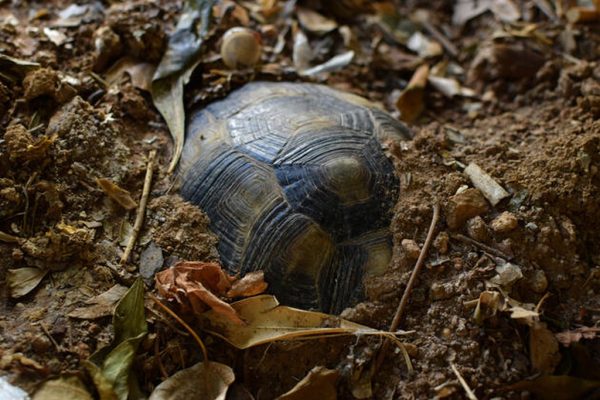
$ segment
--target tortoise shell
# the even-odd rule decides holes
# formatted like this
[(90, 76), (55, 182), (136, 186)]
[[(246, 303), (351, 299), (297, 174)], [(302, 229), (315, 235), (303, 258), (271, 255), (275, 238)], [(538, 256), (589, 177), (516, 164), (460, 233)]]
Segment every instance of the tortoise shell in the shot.
[(399, 182), (392, 164), (382, 149), (383, 140), (406, 140), (411, 134), (404, 125), (363, 98), (314, 84), (253, 82), (235, 91), (227, 97), (191, 114), (181, 161), (182, 197), (204, 209), (211, 221), (211, 227), (219, 237), (218, 247), (222, 262), (230, 272), (243, 274), (262, 269), (271, 291), (282, 303), (306, 309), (314, 308), (336, 314), (364, 297), (363, 279), (367, 276), (383, 273), (391, 257), (390, 218), (399, 190)]

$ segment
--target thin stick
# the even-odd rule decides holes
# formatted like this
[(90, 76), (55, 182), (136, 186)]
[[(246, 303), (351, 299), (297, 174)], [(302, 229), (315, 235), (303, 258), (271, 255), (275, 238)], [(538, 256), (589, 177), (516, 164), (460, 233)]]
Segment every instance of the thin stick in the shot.
[(120, 261), (121, 265), (125, 264), (127, 262), (135, 244), (142, 227), (143, 222), (151, 185), (152, 181), (154, 160), (156, 155), (156, 150), (152, 150), (149, 154), (148, 161), (144, 183), (142, 194), (137, 212), (136, 217), (131, 236)]
[(416, 277), (422, 268), (430, 246), (433, 240), (433, 236), (439, 217), (440, 208), (439, 204), (435, 204), (433, 210), (433, 214), (427, 237), (414, 268), (395, 315), (390, 327), (390, 331), (394, 332), (397, 330), (402, 318), (410, 296), (416, 281)]
[(180, 323), (192, 336), (196, 341), (201, 349), (203, 356), (204, 361), (208, 362), (207, 350), (203, 342), (193, 329), (184, 321), (173, 311), (165, 305), (157, 298), (152, 294), (148, 292), (148, 295), (160, 308), (166, 312)]
[(457, 377), (459, 381), (466, 393), (467, 397), (471, 400), (478, 400), (476, 396), (472, 390), (470, 388), (467, 383), (461, 375), (454, 364), (451, 361), (450, 365), (454, 373)]
[(440, 42), (445, 49), (451, 56), (456, 58), (458, 55), (458, 50), (450, 40), (439, 31), (436, 27), (426, 20), (419, 21), (428, 32), (430, 34), (439, 42)]
[(459, 240), (466, 243), (474, 245), (486, 251), (491, 254), (504, 259), (510, 261), (513, 257), (507, 254), (502, 251), (470, 238), (462, 234), (457, 233), (455, 234), (451, 234), (451, 238)]
[(160, 349), (159, 348), (159, 340), (158, 342), (159, 337), (157, 336), (155, 339), (154, 344), (154, 348), (155, 354), (157, 361), (163, 380), (166, 380), (169, 376), (162, 362)]
[[(438, 203), (436, 203), (433, 208), (433, 215), (427, 236), (417, 261), (414, 267), (410, 278), (408, 282), (389, 329), (390, 333), (397, 331), (408, 303), (411, 293), (416, 281), (416, 278), (422, 268), (430, 246), (433, 240), (433, 236), (435, 231), (435, 227), (439, 219), (440, 208)], [(378, 354), (375, 365), (375, 371), (379, 368), (385, 357), (390, 342), (386, 339), (383, 343)]]
[(17, 243), (21, 241), (21, 238), (14, 236), (4, 232), (0, 231), (0, 241), (8, 243)]
[(40, 322), (39, 325), (44, 333), (49, 339), (55, 348), (57, 352), (62, 352), (63, 350), (50, 333), (44, 324)]

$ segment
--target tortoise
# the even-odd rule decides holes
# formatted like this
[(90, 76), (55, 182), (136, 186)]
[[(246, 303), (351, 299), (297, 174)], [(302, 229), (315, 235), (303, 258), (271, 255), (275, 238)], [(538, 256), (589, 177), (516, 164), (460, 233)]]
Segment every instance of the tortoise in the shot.
[(262, 269), (271, 292), (284, 304), (305, 309), (316, 309), (331, 313), (338, 313), (364, 298), (364, 278), (383, 273), (391, 257), (390, 218), (399, 193), (399, 181), (392, 163), (385, 155), (382, 145), (387, 140), (396, 141), (410, 139), (411, 133), (403, 124), (365, 99), (318, 84), (300, 83), (252, 82), (231, 93), (224, 99), (192, 112), (188, 121), (186, 139), (179, 169), (182, 197), (204, 210), (209, 215), (211, 228), (219, 238), (218, 250), (223, 264), (230, 273), (241, 274)]

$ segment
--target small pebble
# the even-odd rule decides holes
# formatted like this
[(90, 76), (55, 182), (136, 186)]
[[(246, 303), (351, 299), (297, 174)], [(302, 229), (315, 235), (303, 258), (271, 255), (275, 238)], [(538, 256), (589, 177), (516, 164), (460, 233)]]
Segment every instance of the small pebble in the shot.
[(36, 337), (35, 337), (31, 343), (32, 348), (35, 353), (40, 354), (46, 353), (50, 348), (51, 348), (52, 344), (48, 337), (44, 335), (40, 335)]
[(409, 259), (414, 260), (418, 259), (418, 258), (420, 254), (420, 249), (418, 244), (413, 240), (407, 239), (403, 239), (401, 243), (402, 248), (404, 253)]
[(469, 219), (482, 214), (488, 211), (489, 207), (487, 202), (479, 190), (472, 188), (463, 191), (455, 195), (450, 198), (446, 207), (446, 218), (448, 225), (451, 229), (455, 229), (459, 228)]
[(452, 285), (448, 283), (444, 284), (438, 283), (436, 282), (431, 285), (430, 289), (430, 293), (432, 300), (441, 300), (446, 299), (452, 297), (453, 293)]
[(448, 253), (449, 247), (449, 236), (447, 232), (440, 232), (435, 239), (433, 244), (439, 253), (443, 255)]
[(507, 233), (512, 231), (518, 227), (518, 221), (517, 217), (513, 214), (509, 212), (504, 212), (496, 217), (490, 224), (490, 228), (496, 233), (500, 234)]
[(472, 218), (467, 221), (467, 232), (468, 236), (475, 240), (482, 242), (485, 242), (489, 240), (489, 234), (486, 223), (481, 217), (477, 216), (477, 217)]
[(548, 286), (548, 281), (545, 272), (542, 270), (535, 270), (532, 275), (529, 281), (530, 286), (531, 290), (539, 294), (545, 293)]

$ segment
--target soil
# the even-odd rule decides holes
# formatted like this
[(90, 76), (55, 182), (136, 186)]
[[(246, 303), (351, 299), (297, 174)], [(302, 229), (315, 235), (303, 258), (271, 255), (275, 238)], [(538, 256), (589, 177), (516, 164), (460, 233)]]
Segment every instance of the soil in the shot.
[[(560, 14), (554, 21), (531, 2), (521, 2), (521, 19), (509, 24), (489, 11), (459, 26), (452, 24), (453, 2), (409, 1), (398, 7), (398, 16), (412, 16), (419, 7), (428, 9), (430, 22), (459, 50), (421, 59), (392, 37), (382, 22), (392, 2), (346, 14), (354, 2), (329, 8), (326, 2), (299, 2), (338, 21), (337, 31), (307, 35), (316, 52), (313, 66), (351, 47), (357, 58), (341, 70), (310, 79), (294, 73), (292, 33), (299, 29), (295, 14), (272, 20), (264, 2), (224, 2), (217, 9), (201, 61), (185, 92), (186, 107), (200, 107), (251, 80), (316, 81), (366, 97), (401, 118), (395, 104), (419, 63), (459, 70), (455, 80), (474, 90), (475, 97), (445, 96), (430, 85), (425, 88), (422, 115), (409, 124), (415, 138), (400, 145), (390, 144), (388, 150), (403, 184), (391, 224), (395, 251), (387, 273), (366, 283), (368, 300), (343, 312), (342, 317), (378, 329), (388, 329), (427, 233), (435, 203), (443, 211), (400, 328), (411, 333), (401, 337), (415, 370), (410, 373), (401, 351), (389, 351), (378, 370), (371, 369), (380, 341), (359, 337), (275, 343), (241, 351), (205, 334), (210, 359), (232, 366), (238, 379), (228, 398), (272, 399), (289, 390), (317, 364), (343, 371), (338, 388), (339, 398), (359, 398), (358, 382), (372, 382), (372, 399), (467, 398), (452, 365), (479, 398), (552, 398), (533, 384), (510, 391), (510, 385), (541, 375), (566, 375), (599, 382), (600, 340), (594, 336), (559, 345), (555, 333), (600, 325), (600, 68), (600, 31), (598, 23), (570, 23)], [(143, 68), (123, 74), (107, 72), (125, 54), (141, 66), (158, 64), (181, 11), (181, 2), (143, 0), (89, 3), (83, 13), (60, 16), (72, 3), (56, 0), (43, 3), (0, 1), (0, 55), (41, 64), (37, 67), (15, 66), (0, 58), (0, 234), (0, 277), (0, 376), (33, 394), (42, 382), (66, 374), (76, 374), (92, 387), (81, 363), (114, 337), (109, 313), (91, 319), (71, 318), (68, 313), (117, 284), (129, 286), (140, 273), (154, 294), (153, 273), (180, 260), (218, 261), (217, 238), (209, 229), (206, 215), (181, 199), (167, 169), (173, 149), (169, 131), (143, 83)], [(140, 347), (136, 368), (143, 393), (149, 394), (164, 378), (201, 360), (201, 352), (176, 324), (148, 306), (149, 334)], [(159, 152), (146, 219), (130, 260), (123, 266), (119, 263), (134, 224), (136, 214), (108, 196), (96, 182), (104, 177), (140, 199), (149, 152)], [(219, 57), (220, 38), (229, 27), (245, 25), (260, 31), (264, 52), (261, 66), (252, 71), (228, 71)], [(493, 290), (520, 307), (538, 306), (539, 316), (529, 320), (501, 310), (476, 318), (476, 301)], [(474, 162), (508, 193), (497, 205), (486, 200), (462, 170)], [(35, 267), (45, 274), (38, 286), (16, 299), (9, 289), (12, 270)], [(502, 270), (521, 274), (517, 279), (503, 280)], [(540, 340), (540, 331), (551, 338)]]

